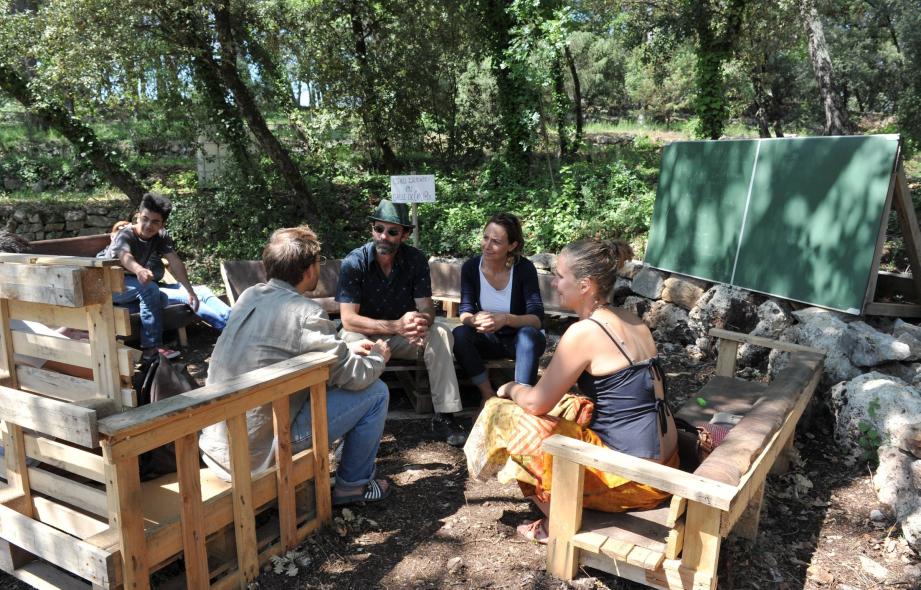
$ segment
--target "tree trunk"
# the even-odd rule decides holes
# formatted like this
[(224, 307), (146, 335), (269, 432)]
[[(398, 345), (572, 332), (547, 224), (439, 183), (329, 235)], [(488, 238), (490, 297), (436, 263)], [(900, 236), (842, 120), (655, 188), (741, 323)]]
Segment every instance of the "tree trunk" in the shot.
[(297, 196), (310, 212), (319, 213), (309, 190), (299, 170), (288, 152), (269, 128), (250, 90), (242, 79), (236, 64), (237, 48), (232, 33), (230, 22), (230, 15), (226, 4), (218, 4), (214, 11), (215, 22), (221, 57), (218, 72), (224, 85), (232, 91), (241, 116), (247, 124), (260, 146), (277, 167), (282, 176)]
[(0, 88), (7, 93), (41, 121), (66, 137), (78, 150), (79, 157), (87, 157), (106, 180), (123, 192), (134, 206), (139, 206), (146, 189), (138, 180), (121, 162), (121, 158), (115, 148), (102, 142), (91, 128), (73, 116), (61, 105), (36, 96), (22, 77), (9, 67), (0, 64)]
[(552, 71), (554, 86), (553, 98), (554, 114), (556, 120), (558, 137), (560, 160), (568, 158), (571, 152), (575, 151), (570, 145), (568, 141), (568, 136), (566, 123), (569, 110), (568, 106), (568, 96), (565, 89), (562, 61), (561, 56), (557, 55), (553, 62)]
[(815, 77), (820, 93), (825, 113), (824, 135), (843, 135), (850, 132), (851, 127), (846, 108), (835, 86), (832, 64), (824, 34), (823, 26), (813, 0), (802, 0), (801, 9), (805, 24), (808, 41), (809, 53)]
[(769, 99), (765, 90), (762, 78), (765, 69), (763, 65), (756, 68), (760, 70), (753, 73), (751, 81), (755, 97), (755, 103), (757, 107), (756, 116), (759, 132), (759, 137), (763, 138), (767, 138), (771, 137), (767, 112)]
[(564, 53), (567, 61), (573, 83), (573, 87), (574, 93), (573, 97), (576, 125), (575, 136), (574, 138), (575, 150), (578, 150), (582, 143), (584, 127), (584, 117), (582, 105), (581, 84), (574, 59), (568, 45), (564, 49)]
[(362, 92), (360, 114), (365, 127), (371, 135), (372, 140), (380, 152), (383, 168), (388, 171), (394, 171), (398, 169), (399, 163), (384, 129), (380, 122), (381, 116), (377, 106), (378, 100), (370, 65), (364, 27), (357, 2), (353, 0), (349, 5), (348, 9), (351, 25), (355, 53), (359, 68), (361, 80), (360, 88)]

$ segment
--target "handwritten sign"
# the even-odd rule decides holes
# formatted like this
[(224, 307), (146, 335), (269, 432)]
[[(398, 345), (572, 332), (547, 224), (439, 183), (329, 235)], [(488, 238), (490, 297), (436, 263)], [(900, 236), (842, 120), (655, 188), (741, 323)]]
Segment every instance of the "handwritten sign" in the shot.
[(391, 176), (391, 198), (394, 203), (408, 203), (435, 202), (435, 179), (434, 175), (402, 175), (400, 176)]

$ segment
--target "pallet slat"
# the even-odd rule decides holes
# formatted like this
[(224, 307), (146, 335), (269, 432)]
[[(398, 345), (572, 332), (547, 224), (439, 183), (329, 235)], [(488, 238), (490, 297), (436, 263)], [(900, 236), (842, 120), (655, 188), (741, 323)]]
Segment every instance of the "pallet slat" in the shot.
[[(13, 330), (12, 335), (15, 353), (50, 360), (86, 368), (93, 368), (91, 344), (87, 341), (73, 340), (67, 338), (21, 332)], [(130, 377), (134, 374), (134, 365), (140, 358), (141, 351), (120, 344), (117, 349), (119, 372), (121, 376)]]
[[(88, 447), (98, 446), (98, 436), (96, 411), (55, 400), (38, 397), (16, 389), (0, 386), (0, 417), (12, 423), (41, 432)], [(21, 381), (24, 375), (28, 381), (31, 377), (31, 372), (16, 372)]]

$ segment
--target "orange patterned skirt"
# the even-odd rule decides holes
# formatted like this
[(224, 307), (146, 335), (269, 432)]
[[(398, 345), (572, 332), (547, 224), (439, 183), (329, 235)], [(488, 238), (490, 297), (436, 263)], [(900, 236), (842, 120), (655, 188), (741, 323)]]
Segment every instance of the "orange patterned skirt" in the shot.
[[(552, 485), (552, 462), (550, 456), (542, 452), (541, 445), (544, 439), (555, 434), (571, 437), (596, 446), (606, 447), (599, 437), (587, 427), (591, 420), (593, 403), (584, 397), (567, 394), (547, 415), (532, 416), (511, 400), (495, 398), (489, 400), (480, 414), (464, 447), (469, 473), (474, 478), (484, 480), (496, 475), (501, 483), (517, 482), (526, 496), (535, 496), (538, 501), (549, 502)], [(623, 477), (586, 467), (583, 504), (585, 508), (609, 512), (655, 508), (671, 495), (646, 485), (637, 483)], [(677, 452), (666, 464), (673, 467), (678, 465)]]

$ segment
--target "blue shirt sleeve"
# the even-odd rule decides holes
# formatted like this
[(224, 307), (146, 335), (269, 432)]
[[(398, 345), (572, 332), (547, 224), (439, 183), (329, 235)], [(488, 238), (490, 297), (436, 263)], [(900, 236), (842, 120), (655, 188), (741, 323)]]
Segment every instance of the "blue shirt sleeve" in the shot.
[(463, 265), (461, 271), (461, 284), (460, 289), (461, 299), (459, 307), (459, 313), (469, 313), (474, 314), (479, 311), (479, 292), (478, 269), (480, 257), (469, 258)]

